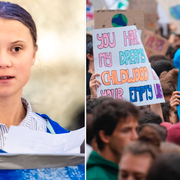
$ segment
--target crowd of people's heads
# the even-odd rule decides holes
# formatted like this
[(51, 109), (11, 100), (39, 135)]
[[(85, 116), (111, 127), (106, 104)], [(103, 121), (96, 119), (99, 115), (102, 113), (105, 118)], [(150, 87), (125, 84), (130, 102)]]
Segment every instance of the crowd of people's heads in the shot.
[(119, 179), (123, 180), (124, 179), (145, 179), (151, 164), (158, 156), (160, 153), (160, 142), (161, 140), (159, 135), (157, 131), (154, 129), (150, 127), (146, 126), (147, 127), (142, 128), (139, 134), (139, 139), (130, 143), (124, 148), (119, 165), (120, 168)]
[[(112, 162), (118, 165), (118, 170), (116, 175), (119, 180), (159, 180), (163, 179), (171, 180), (180, 179), (180, 172), (178, 169), (180, 162), (180, 126), (177, 108), (180, 103), (180, 92), (177, 91), (178, 87), (178, 79), (180, 55), (180, 45), (179, 36), (175, 34), (175, 45), (171, 43), (165, 55), (153, 55), (148, 58), (152, 69), (152, 73), (155, 72), (159, 78), (165, 102), (158, 105), (136, 106), (129, 102), (121, 100), (115, 100), (110, 97), (103, 96), (98, 98), (91, 98), (91, 94), (88, 98), (86, 102), (87, 117), (86, 121), (87, 127), (87, 143), (103, 158), (109, 162), (98, 163), (99, 171), (104, 168), (103, 174), (108, 171), (109, 178), (112, 174), (111, 169), (114, 165), (109, 163)], [(88, 169), (95, 168), (87, 163), (87, 172), (92, 172)], [(88, 35), (87, 48), (90, 42), (94, 41)], [(169, 33), (168, 39), (174, 33)], [(93, 155), (89, 158), (95, 159)], [(102, 166), (106, 163), (106, 168)]]
[[(173, 124), (169, 119), (171, 110), (169, 102), (162, 103), (162, 108), (164, 112), (163, 116), (167, 118), (163, 120), (160, 116), (151, 110), (148, 106), (142, 107), (137, 107), (129, 102), (121, 100), (115, 100), (110, 97), (98, 97), (100, 98), (87, 100), (87, 116), (86, 120), (87, 136), (87, 143), (100, 155), (109, 162), (112, 162), (118, 165), (117, 175), (119, 180), (125, 180), (130, 179), (135, 180), (139, 179), (144, 180), (147, 178), (147, 180), (162, 179), (167, 176), (167, 178), (171, 179), (170, 172), (174, 173), (175, 173), (174, 177), (176, 180), (180, 173), (179, 173), (177, 167), (171, 167), (170, 171), (164, 177), (163, 172), (169, 166), (178, 166), (179, 162), (175, 160), (180, 158), (180, 123)], [(103, 162), (99, 163), (98, 167), (103, 164)], [(91, 166), (87, 164), (89, 170)], [(166, 115), (165, 111), (169, 111)]]

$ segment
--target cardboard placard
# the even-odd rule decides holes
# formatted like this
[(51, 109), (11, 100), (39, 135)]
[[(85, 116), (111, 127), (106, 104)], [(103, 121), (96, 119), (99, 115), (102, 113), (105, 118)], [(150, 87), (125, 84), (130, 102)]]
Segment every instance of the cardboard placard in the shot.
[(91, 34), (92, 36), (92, 32), (94, 28), (94, 19), (91, 20), (86, 22), (86, 33)]
[(166, 55), (166, 53), (168, 49), (170, 44), (169, 44), (168, 40), (167, 40), (159, 35), (157, 35), (154, 33), (145, 29), (144, 32), (144, 47), (146, 51), (147, 56), (149, 57), (153, 55)]
[(94, 29), (108, 28), (113, 27), (128, 26), (132, 25), (136, 25), (137, 29), (139, 29), (143, 30), (144, 28), (144, 12), (141, 10), (95, 10), (94, 13)]
[(150, 14), (153, 13), (157, 13), (157, 4), (156, 0), (129, 0), (129, 9), (144, 10), (144, 12), (149, 14), (150, 12)]
[(145, 26), (144, 24), (145, 28), (145, 29), (155, 32), (156, 28), (157, 20), (157, 13), (151, 13), (149, 14), (144, 14), (144, 16), (145, 22), (144, 20)]
[(165, 12), (168, 16), (173, 24), (177, 27), (176, 32), (178, 34), (180, 34), (180, 1), (178, 0), (157, 0), (157, 2), (161, 5)]
[(130, 101), (139, 106), (151, 104), (164, 102), (163, 94), (159, 80), (156, 74), (152, 71), (146, 54), (143, 45), (139, 36), (137, 32), (136, 26), (124, 26), (126, 27), (110, 28), (98, 29), (93, 31), (93, 46), (94, 58), (95, 72), (101, 74), (97, 79), (102, 83), (97, 90), (97, 96), (110, 96), (116, 99), (122, 99)]
[(130, 9), (143, 10), (144, 12), (144, 25), (145, 29), (147, 29), (151, 31), (155, 32), (157, 24), (157, 16), (158, 18), (157, 11), (157, 2), (154, 0), (130, 0), (129, 3), (129, 7)]

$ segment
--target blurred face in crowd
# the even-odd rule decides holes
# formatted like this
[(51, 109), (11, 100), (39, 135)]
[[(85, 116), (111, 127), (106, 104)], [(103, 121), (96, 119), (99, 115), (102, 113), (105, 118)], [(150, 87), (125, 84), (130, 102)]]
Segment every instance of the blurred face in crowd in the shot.
[(119, 122), (113, 132), (111, 136), (109, 136), (109, 147), (114, 153), (121, 154), (121, 153), (125, 146), (131, 142), (132, 141), (137, 139), (138, 137), (137, 133), (138, 121), (135, 117), (131, 116), (130, 116), (123, 122)]
[(138, 155), (134, 155), (129, 152), (128, 152), (123, 155), (119, 164), (120, 171), (119, 172), (119, 180), (145, 180), (146, 178), (147, 173), (150, 167), (152, 161), (152, 157), (149, 154), (145, 153), (147, 154)]

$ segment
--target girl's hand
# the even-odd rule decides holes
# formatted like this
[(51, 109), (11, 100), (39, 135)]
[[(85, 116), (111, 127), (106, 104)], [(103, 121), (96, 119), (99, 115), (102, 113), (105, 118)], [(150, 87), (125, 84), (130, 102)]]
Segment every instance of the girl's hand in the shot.
[(91, 77), (89, 83), (90, 90), (91, 94), (91, 98), (97, 98), (97, 89), (99, 86), (100, 84), (101, 86), (101, 82), (99, 80), (95, 79), (97, 77), (95, 76), (100, 76), (100, 74), (96, 73), (94, 73)]
[(179, 105), (180, 103), (180, 92), (178, 91), (174, 91), (171, 97), (170, 101), (170, 105), (171, 107), (174, 111), (175, 113), (177, 110), (177, 105)]

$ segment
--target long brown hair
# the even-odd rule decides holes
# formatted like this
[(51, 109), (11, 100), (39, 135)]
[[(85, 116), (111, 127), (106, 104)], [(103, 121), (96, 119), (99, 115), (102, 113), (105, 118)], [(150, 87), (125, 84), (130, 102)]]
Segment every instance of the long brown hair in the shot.
[(134, 155), (136, 155), (149, 154), (154, 160), (160, 153), (160, 140), (161, 142), (160, 135), (155, 130), (147, 126), (148, 127), (144, 127), (142, 131), (141, 131), (139, 135), (139, 139), (135, 141), (134, 141), (125, 147), (125, 148), (122, 155), (123, 157), (123, 154), (130, 153)]

